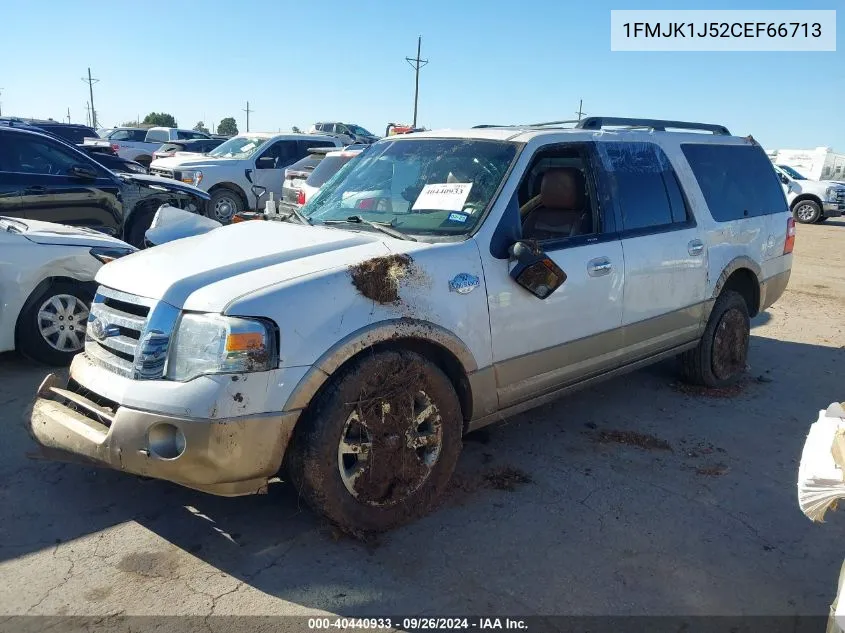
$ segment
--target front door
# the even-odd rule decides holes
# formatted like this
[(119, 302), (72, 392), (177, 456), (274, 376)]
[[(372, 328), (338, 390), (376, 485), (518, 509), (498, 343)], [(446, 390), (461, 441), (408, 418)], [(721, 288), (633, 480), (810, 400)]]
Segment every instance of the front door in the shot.
[(523, 239), (535, 239), (568, 277), (563, 285), (545, 299), (539, 299), (516, 284), (508, 274), (514, 264), (505, 260), (485, 259), (485, 270), (491, 325), (493, 358), (500, 407), (506, 407), (602, 372), (612, 365), (619, 343), (625, 273), (622, 246), (617, 236), (613, 209), (598, 193), (593, 171), (595, 163), (592, 143), (554, 145), (536, 153), (509, 209), (513, 213), (520, 213)]
[[(284, 177), (284, 170), (300, 158), (297, 140), (277, 140), (262, 152), (256, 161), (256, 167), (253, 173), (253, 183), (265, 190), (256, 201), (255, 191), (250, 193), (250, 205), (256, 204), (256, 210), (262, 210), (265, 202), (269, 197), (269, 193), (273, 192), (273, 199), (277, 202), (282, 200), (282, 188)], [(260, 159), (272, 158), (272, 162)]]
[[(20, 190), (19, 206), (16, 215), (35, 220), (90, 227), (112, 234), (118, 234), (121, 227), (121, 217), (118, 185), (105, 169), (91, 160), (49, 139), (33, 135), (14, 134), (5, 139), (3, 152), (12, 172), (4, 174), (7, 179), (14, 178)], [(96, 178), (81, 178), (71, 174), (71, 167), (83, 166), (96, 173)]]

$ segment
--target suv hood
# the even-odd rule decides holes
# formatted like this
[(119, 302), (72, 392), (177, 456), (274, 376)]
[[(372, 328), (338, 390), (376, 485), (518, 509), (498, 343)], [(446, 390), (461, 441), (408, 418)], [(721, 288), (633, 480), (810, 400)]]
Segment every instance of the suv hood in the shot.
[(124, 242), (116, 238), (86, 227), (77, 227), (35, 220), (14, 218), (9, 218), (14, 221), (16, 226), (20, 223), (27, 225), (27, 230), (23, 233), (23, 237), (32, 242), (45, 245), (65, 245), (85, 247), (118, 247), (133, 248)]
[(206, 192), (198, 188), (172, 179), (155, 176), (132, 173), (125, 173), (121, 172), (118, 177), (127, 182), (154, 189), (158, 188), (168, 191), (173, 191), (190, 194), (206, 201), (210, 199), (210, 195)]
[(287, 282), (300, 277), (347, 266), (396, 251), (402, 247), (413, 248), (421, 243), (393, 241), (389, 250), (379, 235), (334, 228), (254, 220), (222, 227), (201, 235), (170, 242), (115, 261), (100, 269), (95, 281), (111, 288), (149, 298), (162, 300), (176, 307), (191, 310), (222, 313), (235, 300), (258, 290)]

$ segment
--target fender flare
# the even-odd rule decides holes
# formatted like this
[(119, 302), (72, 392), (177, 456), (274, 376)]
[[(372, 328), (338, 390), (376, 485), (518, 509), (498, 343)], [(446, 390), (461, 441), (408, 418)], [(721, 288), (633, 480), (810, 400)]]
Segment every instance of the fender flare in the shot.
[(759, 265), (753, 260), (746, 256), (738, 256), (729, 262), (724, 268), (715, 283), (711, 297), (714, 301), (719, 296), (728, 278), (737, 270), (743, 268), (751, 270), (754, 274), (759, 286), (761, 283), (761, 277), (762, 271)]
[(431, 322), (409, 318), (401, 318), (376, 322), (351, 333), (336, 343), (321, 355), (299, 382), (289, 396), (283, 410), (288, 411), (302, 410), (306, 408), (320, 389), (343, 364), (361, 352), (378, 344), (407, 339), (415, 339), (444, 348), (456, 358), (467, 375), (478, 370), (477, 362), (469, 349), (458, 336), (449, 330)]

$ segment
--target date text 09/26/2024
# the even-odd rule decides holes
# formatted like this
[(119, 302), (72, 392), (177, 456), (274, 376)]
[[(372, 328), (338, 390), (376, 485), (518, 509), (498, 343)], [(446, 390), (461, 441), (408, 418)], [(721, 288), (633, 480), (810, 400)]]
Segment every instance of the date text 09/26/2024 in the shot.
[(430, 617), (400, 617), (396, 618), (386, 617), (354, 618), (325, 617), (321, 618), (308, 618), (308, 630), (389, 630), (395, 627), (408, 631), (477, 630), (481, 631), (496, 630), (527, 630), (527, 625), (525, 621), (519, 618), (478, 617), (470, 618), (452, 617), (448, 618)]

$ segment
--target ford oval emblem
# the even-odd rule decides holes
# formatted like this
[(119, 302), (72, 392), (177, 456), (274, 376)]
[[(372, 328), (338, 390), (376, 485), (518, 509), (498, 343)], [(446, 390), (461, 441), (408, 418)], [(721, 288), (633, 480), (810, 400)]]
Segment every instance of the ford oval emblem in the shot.
[(107, 338), (120, 335), (119, 327), (115, 325), (104, 325), (102, 321), (98, 318), (94, 318), (88, 325), (88, 330), (94, 339), (99, 340), (103, 340)]
[(466, 273), (460, 273), (449, 281), (449, 289), (460, 294), (467, 294), (473, 291), (479, 284), (479, 277)]

